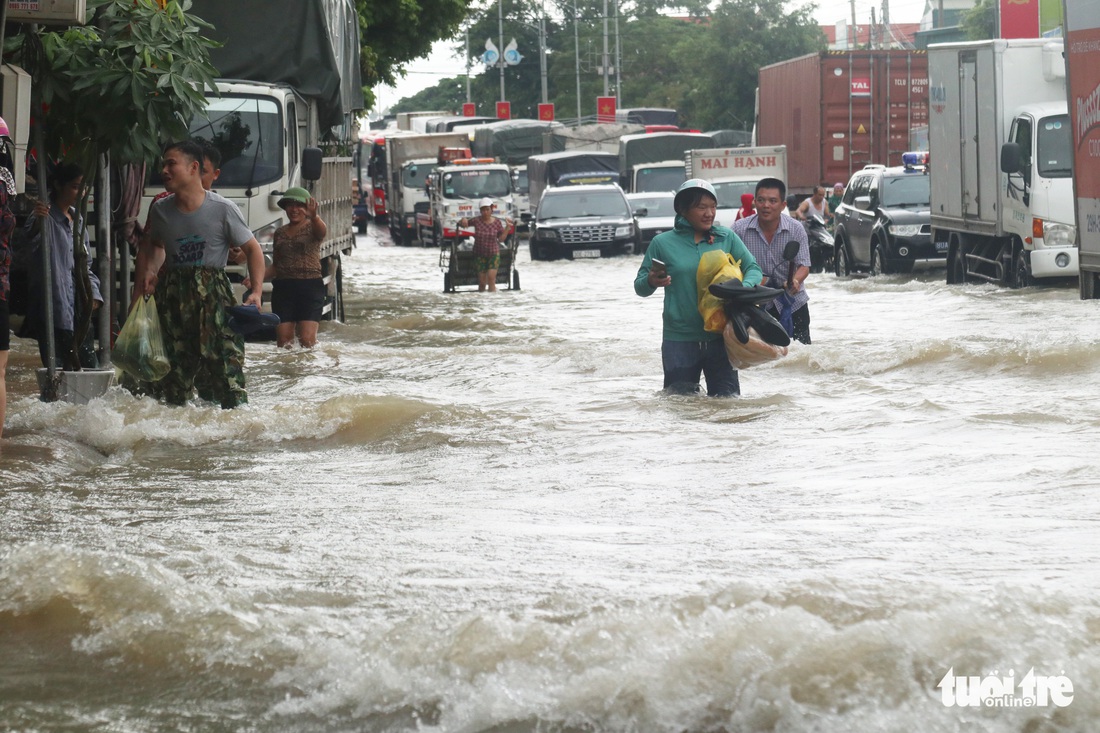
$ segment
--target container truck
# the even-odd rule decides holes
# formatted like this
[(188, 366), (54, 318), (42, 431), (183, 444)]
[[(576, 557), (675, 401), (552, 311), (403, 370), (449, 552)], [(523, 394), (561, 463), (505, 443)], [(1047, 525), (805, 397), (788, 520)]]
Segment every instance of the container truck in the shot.
[(545, 189), (565, 182), (592, 183), (619, 182), (618, 153), (578, 150), (529, 156), (526, 167), (530, 199), (537, 205)]
[(627, 135), (621, 138), (619, 148), (619, 165), (622, 189), (628, 192), (649, 192), (674, 191), (687, 179), (685, 175), (684, 156), (688, 150), (713, 147), (713, 138), (701, 133), (679, 132), (662, 132)]
[(428, 203), (427, 184), (428, 176), (437, 165), (441, 148), (468, 148), (468, 136), (461, 132), (397, 135), (386, 138), (386, 151), (385, 158), (387, 189), (387, 209), (389, 213), (389, 229), (395, 243), (408, 246), (418, 237), (416, 214), (418, 207), (422, 212)]
[(1070, 115), (1074, 157), (1076, 209), (1076, 226), (1079, 249), (1079, 292), (1082, 299), (1100, 298), (1100, 5), (1065, 2), (1066, 61), (1068, 80), (1068, 107)]
[[(341, 257), (350, 253), (355, 244), (352, 223), (352, 157), (344, 152), (355, 147), (355, 115), (363, 106), (359, 61), (358, 17), (352, 0), (269, 0), (226, 3), (221, 0), (193, 0), (192, 12), (215, 26), (203, 33), (223, 45), (210, 50), (211, 61), (224, 78), (217, 80), (218, 94), (208, 97), (205, 113), (191, 121), (191, 137), (214, 144), (222, 154), (221, 173), (213, 188), (237, 204), (267, 256), (271, 253), (273, 232), (288, 220), (277, 202), (288, 188), (301, 185), (311, 190), (329, 230), (320, 250), (326, 288), (325, 319), (342, 320), (342, 292)], [(307, 181), (302, 176), (303, 150), (309, 148), (327, 148), (319, 180)], [(140, 221), (145, 221), (150, 202), (163, 189), (155, 178), (145, 189)]]
[(947, 253), (947, 283), (982, 281), (1022, 287), (1037, 279), (1078, 276), (1078, 263), (1073, 207), (1072, 141), (1068, 114), (1062, 42), (1043, 39), (1005, 39), (980, 42), (936, 45), (929, 48), (931, 119), (929, 130), (932, 240)]
[(411, 132), (418, 132), (423, 133), (425, 130), (426, 123), (429, 118), (438, 118), (451, 115), (452, 113), (448, 111), (440, 111), (423, 111), (401, 112), (396, 114), (396, 126), (399, 130)]
[(923, 51), (869, 50), (815, 53), (763, 67), (759, 70), (754, 145), (785, 145), (788, 152), (788, 192), (801, 197), (810, 196), (815, 186), (849, 181), (854, 172), (870, 164), (902, 166), (902, 155), (910, 150), (911, 130), (928, 124), (928, 58)]
[(785, 181), (787, 176), (787, 162), (786, 147), (781, 145), (734, 148), (714, 148), (690, 150), (685, 155), (685, 171), (687, 178), (700, 178), (708, 181), (713, 185), (718, 196), (718, 211), (715, 222), (727, 227), (731, 226), (741, 205), (741, 194), (754, 194), (756, 185), (762, 178), (773, 177)]

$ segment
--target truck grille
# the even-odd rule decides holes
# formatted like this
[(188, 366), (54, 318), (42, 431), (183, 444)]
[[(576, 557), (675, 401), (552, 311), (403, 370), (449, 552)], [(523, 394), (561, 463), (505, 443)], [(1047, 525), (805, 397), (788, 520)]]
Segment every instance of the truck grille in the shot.
[(568, 245), (575, 245), (605, 243), (613, 242), (616, 225), (592, 225), (590, 226), (583, 226), (565, 227), (559, 230), (562, 243)]

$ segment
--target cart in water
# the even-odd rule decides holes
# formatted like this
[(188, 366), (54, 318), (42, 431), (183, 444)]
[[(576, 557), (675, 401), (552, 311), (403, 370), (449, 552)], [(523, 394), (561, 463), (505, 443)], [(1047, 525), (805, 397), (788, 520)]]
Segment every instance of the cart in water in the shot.
[[(443, 292), (455, 292), (458, 287), (478, 286), (478, 274), (476, 270), (472, 237), (460, 238), (444, 240), (441, 247), (439, 264), (444, 276)], [(519, 274), (515, 267), (515, 263), (518, 246), (517, 238), (513, 232), (500, 246), (500, 263), (497, 271), (496, 282), (498, 286), (510, 290), (520, 290)]]

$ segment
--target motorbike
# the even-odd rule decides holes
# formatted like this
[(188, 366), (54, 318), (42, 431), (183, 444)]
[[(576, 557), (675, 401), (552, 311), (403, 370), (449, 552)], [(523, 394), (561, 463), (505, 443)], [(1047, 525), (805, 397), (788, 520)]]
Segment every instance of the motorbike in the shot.
[(811, 261), (810, 272), (817, 273), (831, 270), (833, 266), (834, 246), (834, 235), (829, 231), (823, 217), (815, 214), (802, 222), (807, 234)]

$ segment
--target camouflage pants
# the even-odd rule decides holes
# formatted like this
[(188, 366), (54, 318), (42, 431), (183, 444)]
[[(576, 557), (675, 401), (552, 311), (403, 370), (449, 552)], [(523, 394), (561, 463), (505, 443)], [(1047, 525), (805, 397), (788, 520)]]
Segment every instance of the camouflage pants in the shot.
[(167, 376), (155, 383), (141, 383), (134, 393), (146, 393), (175, 405), (184, 405), (195, 391), (201, 399), (218, 403), (227, 410), (248, 402), (245, 387), (243, 338), (228, 327), (225, 307), (234, 303), (230, 282), (222, 269), (204, 267), (169, 269), (157, 285), (155, 296), (167, 354), (172, 368)]

